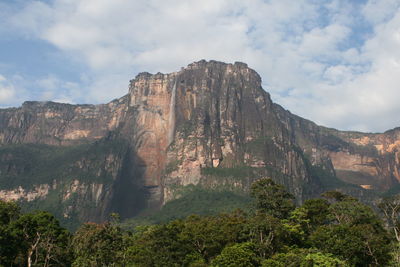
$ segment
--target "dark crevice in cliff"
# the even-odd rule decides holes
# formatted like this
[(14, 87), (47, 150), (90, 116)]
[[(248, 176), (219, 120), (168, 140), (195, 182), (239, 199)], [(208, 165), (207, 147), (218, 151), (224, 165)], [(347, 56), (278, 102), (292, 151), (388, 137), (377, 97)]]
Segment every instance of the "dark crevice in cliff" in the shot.
[(123, 219), (132, 217), (136, 215), (146, 207), (146, 200), (148, 194), (146, 189), (143, 185), (143, 176), (145, 172), (145, 167), (142, 159), (138, 157), (135, 151), (130, 147), (126, 152), (117, 180), (114, 182), (113, 191), (113, 195), (109, 205), (110, 212), (117, 212)]

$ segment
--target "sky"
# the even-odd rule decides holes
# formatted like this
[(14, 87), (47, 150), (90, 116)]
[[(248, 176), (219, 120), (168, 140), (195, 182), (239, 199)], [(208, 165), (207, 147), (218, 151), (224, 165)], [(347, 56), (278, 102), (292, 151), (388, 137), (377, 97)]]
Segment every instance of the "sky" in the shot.
[(170, 73), (201, 59), (222, 61), (230, 63), (237, 61), (245, 62), (259, 73), (263, 81), (263, 88), (270, 93), (273, 101), (294, 113), (322, 125), (343, 130), (382, 132), (400, 125), (400, 0), (171, 0), (0, 0), (0, 108), (17, 106), (28, 100), (65, 102), (72, 103), (104, 103), (127, 94), (129, 81), (142, 71)]

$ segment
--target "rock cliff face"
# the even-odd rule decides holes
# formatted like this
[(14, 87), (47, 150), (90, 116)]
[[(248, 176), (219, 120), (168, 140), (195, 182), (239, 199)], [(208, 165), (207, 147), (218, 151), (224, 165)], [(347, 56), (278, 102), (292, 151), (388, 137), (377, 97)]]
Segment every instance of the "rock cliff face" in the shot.
[(139, 73), (136, 78), (130, 81), (129, 92), (126, 96), (103, 105), (72, 105), (49, 102), (25, 102), (22, 107), (0, 110), (0, 198), (22, 200), (27, 208), (42, 207), (52, 210), (67, 221), (73, 218), (76, 222), (105, 220), (110, 212), (118, 212), (124, 217), (130, 217), (147, 208), (154, 209), (177, 196), (179, 189), (192, 183), (208, 188), (221, 188), (246, 192), (253, 181), (262, 177), (271, 177), (288, 188), (300, 202), (308, 198), (317, 196), (325, 190), (336, 189), (360, 196), (366, 196), (376, 191), (394, 190), (400, 182), (399, 165), (400, 128), (380, 134), (368, 134), (353, 132), (343, 132), (319, 126), (309, 121), (294, 115), (271, 101), (269, 94), (262, 89), (260, 75), (243, 63), (228, 64), (214, 61), (198, 61), (177, 72), (166, 74)]
[(347, 142), (333, 150), (329, 151), (329, 155), (335, 168), (338, 177), (347, 182), (361, 185), (364, 188), (372, 189), (373, 188), (382, 191), (391, 189), (397, 186), (400, 180), (399, 171), (399, 163), (400, 157), (399, 153), (400, 145), (400, 129), (399, 128), (380, 134), (367, 134), (347, 132), (336, 132), (336, 136)]

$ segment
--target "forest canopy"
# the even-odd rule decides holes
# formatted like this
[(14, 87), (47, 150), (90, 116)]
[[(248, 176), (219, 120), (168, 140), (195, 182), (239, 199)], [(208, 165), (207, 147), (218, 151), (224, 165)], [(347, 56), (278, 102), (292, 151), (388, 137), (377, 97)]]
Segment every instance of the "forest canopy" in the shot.
[(117, 214), (112, 214), (109, 221), (101, 224), (85, 223), (74, 234), (64, 229), (53, 215), (44, 211), (22, 213), (17, 203), (0, 201), (0, 266), (7, 266), (248, 266), (386, 266), (399, 264), (399, 228), (400, 197), (383, 198), (379, 204), (380, 214), (356, 199), (338, 192), (328, 192), (318, 199), (307, 200), (301, 206), (295, 207), (294, 197), (281, 186), (269, 179), (261, 179), (252, 184), (251, 195), (254, 200), (252, 206), (244, 211), (240, 209), (215, 215), (191, 215), (181, 219), (175, 219), (164, 223), (125, 227), (121, 227)]

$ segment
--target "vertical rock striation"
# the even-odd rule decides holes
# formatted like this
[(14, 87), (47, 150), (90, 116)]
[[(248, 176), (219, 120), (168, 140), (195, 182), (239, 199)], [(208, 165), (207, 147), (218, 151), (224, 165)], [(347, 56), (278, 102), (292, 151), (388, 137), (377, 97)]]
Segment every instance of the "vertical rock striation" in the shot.
[(175, 82), (172, 91), (170, 101), (169, 118), (169, 122), (168, 128), (169, 126), (168, 135), (168, 146), (169, 144), (170, 146), (174, 139), (175, 127), (175, 122), (176, 98), (176, 80)]

